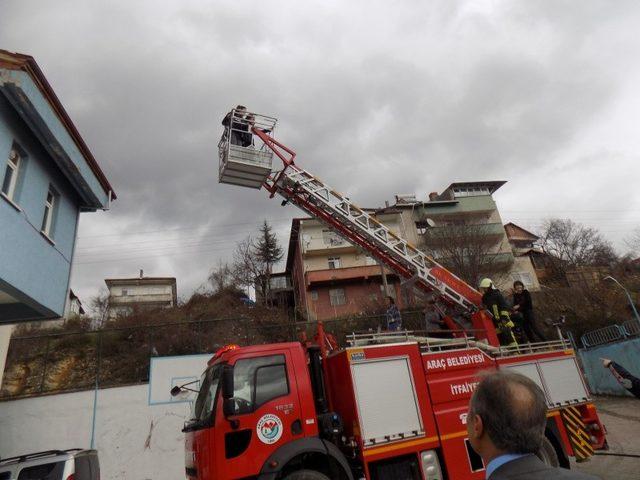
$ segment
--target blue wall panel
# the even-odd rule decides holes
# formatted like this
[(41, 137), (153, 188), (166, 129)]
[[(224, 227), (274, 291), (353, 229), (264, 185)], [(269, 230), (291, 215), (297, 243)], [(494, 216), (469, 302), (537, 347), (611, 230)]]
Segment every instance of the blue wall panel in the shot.
[(640, 378), (640, 338), (635, 338), (588, 349), (579, 350), (579, 354), (591, 392), (597, 394), (620, 395), (632, 395), (620, 385), (612, 374), (609, 369), (605, 369), (600, 358), (608, 358), (618, 363), (634, 375)]

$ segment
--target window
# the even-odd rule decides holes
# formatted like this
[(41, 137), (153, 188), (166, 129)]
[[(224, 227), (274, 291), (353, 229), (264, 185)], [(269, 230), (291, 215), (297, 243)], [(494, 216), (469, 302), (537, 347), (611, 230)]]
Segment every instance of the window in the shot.
[(334, 246), (342, 245), (345, 241), (340, 236), (331, 230), (327, 229), (323, 229), (322, 232), (323, 242), (325, 245)]
[(18, 475), (18, 480), (60, 480), (62, 476), (65, 464), (65, 462), (55, 462), (53, 463), (49, 463), (23, 468)]
[(10, 153), (7, 163), (4, 178), (2, 185), (2, 193), (10, 200), (14, 202), (16, 186), (18, 178), (21, 160), (21, 158), (17, 150), (13, 148)]
[(527, 272), (520, 272), (516, 273), (512, 273), (511, 276), (514, 281), (521, 281), (524, 285), (525, 287), (529, 287), (533, 286), (533, 282), (531, 274)]
[(311, 293), (311, 299), (314, 301), (318, 300), (318, 294), (317, 290), (312, 290)]
[(289, 394), (287, 381), (286, 368), (284, 364), (275, 365), (260, 367), (256, 370), (256, 375), (255, 402), (256, 408), (272, 399)]
[(330, 303), (333, 306), (337, 306), (346, 304), (346, 299), (345, 290), (342, 288), (329, 289)]
[(45, 206), (41, 230), (46, 236), (51, 237), (53, 236), (54, 216), (56, 207), (57, 199), (57, 195), (51, 187), (48, 192), (46, 197)]
[(205, 421), (212, 418), (211, 414), (214, 410), (218, 386), (222, 365), (216, 365), (206, 370), (201, 377), (200, 383), (201, 387), (195, 403), (194, 414), (194, 419), (202, 421)]
[(341, 268), (341, 261), (340, 257), (329, 257), (328, 259), (328, 263), (329, 269), (336, 269)]
[(128, 296), (129, 294), (129, 293), (128, 289), (124, 289), (123, 287), (122, 292), (122, 296)]
[(233, 396), (236, 400), (236, 405), (239, 414), (249, 413), (254, 411), (262, 405), (274, 399), (288, 394), (289, 390), (284, 355), (273, 355), (240, 360), (234, 365), (234, 392)]

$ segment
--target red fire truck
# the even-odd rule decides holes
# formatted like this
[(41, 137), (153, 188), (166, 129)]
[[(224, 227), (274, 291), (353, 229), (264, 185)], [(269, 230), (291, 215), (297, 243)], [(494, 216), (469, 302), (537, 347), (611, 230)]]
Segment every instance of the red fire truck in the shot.
[[(481, 309), (479, 293), (340, 194), (294, 163), (295, 153), (272, 137), (276, 119), (232, 111), (220, 145), (220, 181), (227, 183), (265, 189), (292, 202), (411, 281), (415, 288), (435, 293), (450, 309), (446, 320), (455, 338), (436, 339), (413, 332), (362, 333), (349, 335), (345, 348), (339, 348), (320, 323), (315, 341), (248, 346), (226, 346), (214, 355), (202, 377), (192, 419), (186, 425), (186, 477), (199, 480), (245, 478), (302, 480), (343, 479), (483, 479), (485, 465), (468, 443), (466, 425), (467, 406), (481, 370), (508, 369), (527, 375), (544, 390), (549, 408), (544, 443), (539, 455), (546, 462), (568, 468), (571, 455), (582, 461), (606, 444), (604, 428), (600, 422), (569, 342), (564, 339), (512, 347), (500, 346), (491, 317)], [(474, 328), (462, 330), (455, 317), (466, 314)], [(271, 171), (272, 152), (284, 162), (281, 170)]]

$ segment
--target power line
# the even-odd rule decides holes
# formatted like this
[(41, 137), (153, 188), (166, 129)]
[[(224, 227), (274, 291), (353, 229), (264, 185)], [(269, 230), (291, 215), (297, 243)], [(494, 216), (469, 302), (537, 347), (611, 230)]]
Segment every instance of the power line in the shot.
[[(139, 235), (153, 233), (171, 232), (175, 231), (194, 230), (205, 227), (202, 225), (198, 226), (192, 227), (181, 227), (170, 229), (165, 229), (142, 231), (128, 231), (124, 233), (99, 234), (89, 235), (83, 235), (78, 237), (78, 240), (88, 238), (106, 237), (115, 236), (126, 236)], [(216, 224), (211, 226), (216, 228), (225, 227), (245, 225), (259, 225), (263, 220), (257, 220), (259, 221), (244, 222), (225, 224)], [(281, 222), (288, 220), (290, 221), (295, 216), (290, 216), (288, 217), (265, 219), (270, 223)]]
[[(129, 257), (112, 258), (108, 259), (98, 260), (83, 261), (73, 262), (77, 265), (82, 265), (104, 263), (117, 262), (150, 258), (157, 258), (170, 256), (167, 253), (163, 253), (156, 255), (137, 255)], [(229, 246), (227, 247), (214, 249), (198, 250), (187, 252), (179, 252), (171, 254), (171, 257), (175, 256), (186, 255), (198, 255), (206, 253), (211, 253), (228, 250), (229, 248), (233, 248), (235, 246)]]

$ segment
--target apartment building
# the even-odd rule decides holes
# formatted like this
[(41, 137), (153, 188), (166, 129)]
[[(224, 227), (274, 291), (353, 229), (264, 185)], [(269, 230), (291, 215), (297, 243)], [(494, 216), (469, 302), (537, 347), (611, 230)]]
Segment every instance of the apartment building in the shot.
[(489, 275), (500, 289), (511, 287), (513, 280), (511, 274), (514, 270), (515, 258), (504, 228), (500, 214), (492, 195), (507, 182), (501, 181), (453, 182), (440, 193), (432, 192), (423, 202), (412, 195), (397, 195), (395, 203), (390, 208), (402, 211), (402, 223), (405, 228), (405, 238), (475, 286), (481, 277)]
[[(378, 311), (383, 308), (385, 295), (389, 295), (395, 298), (401, 308), (408, 303), (400, 287), (400, 280), (396, 274), (386, 267), (384, 269), (389, 290), (384, 292), (381, 266), (361, 249), (348, 242), (317, 220), (309, 218), (297, 218), (292, 221), (292, 225), (285, 273), (290, 276), (296, 306), (300, 314), (311, 320), (321, 320), (369, 311)], [(375, 216), (391, 229), (401, 234), (400, 211), (390, 210)]]
[(144, 277), (141, 269), (139, 277), (112, 279), (106, 279), (105, 282), (109, 290), (107, 314), (107, 319), (112, 319), (121, 316), (130, 314), (136, 309), (152, 309), (170, 307), (177, 305), (177, 288), (176, 277)]
[[(500, 289), (509, 289), (514, 280), (520, 280), (533, 290), (540, 288), (529, 257), (514, 254), (496, 204), (492, 196), (505, 182), (501, 181), (477, 182), (453, 183), (440, 193), (432, 193), (423, 200), (418, 200), (415, 195), (396, 195), (394, 204), (386, 203), (385, 207), (367, 210), (399, 235), (428, 253), (453, 271), (475, 284), (481, 276), (490, 274)], [(383, 308), (384, 295), (380, 265), (358, 247), (354, 246), (315, 219), (293, 219), (285, 274), (290, 275), (296, 306), (307, 318), (321, 320)], [(401, 287), (401, 279), (393, 272), (385, 267), (389, 293), (397, 300), (401, 308), (407, 307), (414, 301), (410, 289)]]

